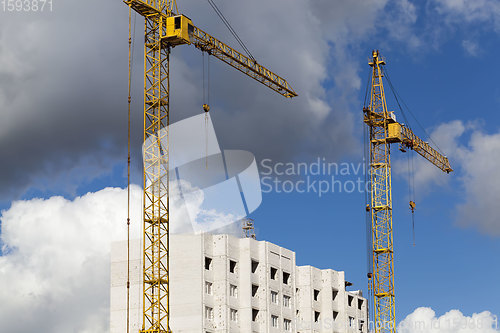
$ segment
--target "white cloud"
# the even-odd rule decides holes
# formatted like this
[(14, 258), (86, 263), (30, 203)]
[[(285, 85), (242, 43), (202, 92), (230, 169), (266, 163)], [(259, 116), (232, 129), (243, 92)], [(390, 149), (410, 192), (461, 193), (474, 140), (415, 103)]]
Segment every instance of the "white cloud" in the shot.
[(477, 56), (479, 51), (479, 47), (477, 43), (473, 41), (469, 40), (463, 40), (462, 42), (462, 46), (468, 55), (473, 56)]
[[(500, 195), (500, 177), (496, 176), (500, 162), (500, 133), (489, 134), (484, 132), (478, 124), (474, 122), (466, 123), (456, 120), (438, 126), (431, 134), (433, 141), (438, 143), (441, 149), (447, 153), (454, 172), (448, 176), (444, 174), (429, 162), (422, 158), (416, 158), (414, 170), (415, 174), (415, 185), (419, 194), (427, 193), (431, 186), (445, 186), (454, 178), (458, 180), (458, 186), (452, 190), (464, 193), (460, 197), (462, 202), (457, 205), (457, 221), (459, 225), (476, 227), (482, 232), (496, 236), (500, 236), (500, 223), (497, 217), (498, 199)], [(406, 170), (406, 161), (398, 161), (397, 170)], [(465, 145), (460, 141), (466, 141)]]
[[(49, 332), (53, 333), (66, 332), (105, 332), (109, 330), (109, 254), (111, 241), (125, 238), (126, 224), (126, 191), (121, 189), (108, 188), (95, 193), (89, 193), (72, 201), (59, 197), (14, 202), (11, 208), (2, 212), (1, 219), (1, 239), (4, 253), (0, 260), (0, 332)], [(132, 190), (132, 202), (139, 203), (132, 207), (132, 221), (137, 227), (140, 215), (141, 190), (134, 186)], [(131, 236), (137, 238), (139, 228), (135, 227)]]
[(493, 0), (435, 0), (437, 7), (437, 11), (442, 15), (451, 23), (467, 22), (470, 23), (488, 23), (492, 24), (497, 32), (500, 32), (500, 2)]
[[(11, 332), (22, 333), (43, 332), (58, 333), (67, 332), (84, 333), (107, 332), (109, 328), (109, 292), (110, 250), (111, 242), (126, 239), (126, 214), (127, 190), (118, 188), (107, 188), (100, 191), (84, 195), (70, 200), (57, 196), (46, 199), (36, 199), (14, 202), (9, 209), (3, 211), (0, 217), (2, 253), (0, 261), (0, 332)], [(137, 186), (131, 186), (131, 239), (140, 239), (142, 207), (142, 190)], [(179, 205), (171, 202), (172, 219), (179, 223), (171, 223), (171, 232), (184, 232), (192, 229), (190, 220), (176, 209)], [(212, 232), (241, 235), (241, 226), (236, 223), (221, 224), (225, 226)], [(204, 213), (195, 207), (196, 212)], [(214, 214), (212, 210), (206, 214)]]
[(388, 15), (383, 21), (390, 36), (396, 41), (403, 42), (412, 49), (416, 49), (422, 45), (421, 37), (418, 36), (417, 31), (422, 28), (415, 25), (418, 18), (416, 6), (409, 0), (400, 0), (398, 1), (393, 1), (393, 11), (392, 15)]
[(398, 326), (398, 333), (486, 333), (495, 333), (499, 332), (498, 327), (498, 317), (487, 311), (479, 313), (475, 313), (471, 316), (466, 316), (458, 310), (452, 310), (440, 316), (436, 316), (435, 311), (430, 308), (424, 307), (420, 307), (406, 317)]
[(465, 190), (464, 203), (458, 205), (458, 210), (457, 214), (459, 224), (466, 226), (476, 226), (483, 232), (497, 236), (500, 236), (500, 221), (498, 218), (498, 198), (500, 198), (500, 177), (498, 177), (498, 170), (500, 163), (500, 133), (490, 134), (477, 130), (472, 133), (468, 145), (459, 148), (459, 154), (462, 171), (462, 175), (461, 179)]

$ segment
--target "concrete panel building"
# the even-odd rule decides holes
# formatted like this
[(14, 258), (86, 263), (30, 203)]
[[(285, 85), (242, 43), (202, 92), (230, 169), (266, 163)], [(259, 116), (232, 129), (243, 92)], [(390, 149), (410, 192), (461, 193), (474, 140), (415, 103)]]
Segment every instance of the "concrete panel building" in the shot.
[[(257, 333), (294, 332), (298, 333), (349, 332), (367, 332), (367, 303), (361, 292), (349, 292), (345, 290), (345, 273), (327, 269), (323, 270), (309, 266), (296, 267), (295, 252), (265, 241), (259, 241), (249, 238), (238, 238), (228, 235), (199, 234), (195, 235), (172, 235), (170, 242), (171, 329), (175, 333)], [(126, 325), (126, 242), (118, 242), (112, 246), (111, 283), (111, 333), (124, 333)], [(142, 324), (140, 243), (136, 241), (132, 243), (131, 260), (131, 310), (130, 331), (137, 332)]]

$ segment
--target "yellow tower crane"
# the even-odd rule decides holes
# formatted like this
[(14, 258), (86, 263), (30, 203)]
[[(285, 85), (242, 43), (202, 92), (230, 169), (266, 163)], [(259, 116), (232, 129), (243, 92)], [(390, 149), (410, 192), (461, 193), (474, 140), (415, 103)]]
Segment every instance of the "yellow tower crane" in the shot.
[[(364, 121), (369, 127), (369, 175), (371, 184), (370, 193), (370, 203), (367, 209), (371, 216), (371, 270), (368, 274), (370, 292), (373, 293), (374, 307), (373, 306), (375, 333), (396, 332), (395, 309), (394, 270), (393, 255), (392, 200), (390, 150), (391, 143), (399, 143), (402, 148), (412, 149), (443, 171), (449, 173), (453, 171), (449, 163), (448, 159), (418, 137), (405, 125), (397, 122), (393, 113), (388, 111), (386, 101), (382, 79), (384, 75), (383, 67), (386, 63), (377, 50), (372, 53), (369, 64), (372, 68), (370, 102), (369, 106), (363, 107)], [(414, 209), (414, 204), (412, 200), (409, 205)]]
[[(144, 230), (143, 235), (143, 319), (141, 333), (170, 333), (169, 321), (169, 199), (168, 172), (169, 168), (168, 135), (167, 127), (169, 123), (169, 55), (173, 47), (185, 44), (191, 45), (219, 59), (288, 98), (297, 96), (286, 80), (259, 64), (253, 59), (242, 54), (195, 26), (189, 18), (178, 13), (176, 0), (124, 0), (130, 9), (144, 17), (145, 23), (144, 60), (144, 132), (143, 219)], [(162, 142), (167, 144), (165, 149)]]

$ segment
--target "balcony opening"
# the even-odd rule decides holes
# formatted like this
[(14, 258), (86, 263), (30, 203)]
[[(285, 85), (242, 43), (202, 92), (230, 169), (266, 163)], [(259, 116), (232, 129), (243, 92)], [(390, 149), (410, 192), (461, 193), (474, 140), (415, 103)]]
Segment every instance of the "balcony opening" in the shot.
[(238, 311), (235, 309), (230, 309), (230, 320), (234, 322), (237, 322), (238, 320)]
[(238, 296), (238, 289), (236, 285), (232, 285), (231, 283), (230, 288), (230, 296), (233, 297), (237, 298)]
[(335, 301), (338, 294), (338, 290), (334, 289), (332, 289), (332, 301)]
[(359, 324), (358, 326), (359, 332), (363, 332), (364, 325), (364, 321), (363, 320), (359, 320)]
[(252, 321), (255, 322), (257, 321), (259, 310), (255, 309), (252, 309)]
[(205, 257), (205, 269), (207, 270), (211, 270), (212, 263), (212, 259), (208, 257)]
[(277, 328), (278, 326), (278, 316), (272, 315), (271, 317), (272, 327), (273, 327)]
[(212, 295), (212, 283), (207, 281), (205, 283), (205, 293), (209, 295)]
[(252, 285), (252, 297), (256, 297), (259, 287), (258, 285)]
[(314, 301), (318, 301), (319, 300), (319, 296), (320, 292), (319, 290), (314, 289), (314, 292), (313, 297)]
[(251, 263), (251, 269), (252, 273), (256, 273), (259, 263), (258, 261), (254, 260), (252, 260)]
[(277, 270), (278, 272), (277, 268), (271, 267), (270, 273), (270, 277), (272, 280), (276, 280), (277, 278)]
[(287, 285), (289, 284), (290, 277), (290, 273), (284, 272), (283, 273), (283, 283)]
[(275, 304), (279, 304), (278, 297), (278, 292), (274, 291), (271, 291), (271, 302)]
[(230, 260), (229, 263), (229, 269), (230, 273), (234, 273), (236, 272), (237, 262), (232, 260)]

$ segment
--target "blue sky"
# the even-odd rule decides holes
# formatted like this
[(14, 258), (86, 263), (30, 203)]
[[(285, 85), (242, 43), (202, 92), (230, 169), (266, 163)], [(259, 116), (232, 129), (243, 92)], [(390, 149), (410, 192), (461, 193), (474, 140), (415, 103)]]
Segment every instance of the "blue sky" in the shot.
[[(416, 185), (416, 247), (412, 246), (406, 163), (406, 156), (393, 146), (393, 193), (397, 319), (401, 321), (418, 307), (431, 307), (439, 315), (456, 308), (467, 316), (484, 311), (500, 316), (500, 289), (499, 284), (500, 224), (497, 220), (495, 203), (500, 197), (500, 188), (497, 166), (500, 161), (500, 86), (497, 79), (500, 75), (497, 56), (500, 51), (500, 7), (496, 1), (373, 1), (373, 8), (365, 8), (362, 0), (349, 3), (321, 1), (314, 4), (297, 3), (270, 27), (274, 32), (267, 44), (256, 36), (268, 31), (245, 16), (246, 5), (220, 1), (221, 9), (239, 25), (237, 31), (262, 61), (289, 79), (299, 94), (297, 101), (286, 101), (213, 60), (212, 119), (225, 149), (237, 148), (252, 151), (259, 160), (266, 158), (282, 162), (314, 162), (318, 157), (330, 162), (362, 162), (363, 140), (362, 110), (366, 80), (370, 70), (367, 61), (373, 49), (379, 49), (386, 60), (392, 82), (420, 123), (447, 155), (456, 171), (449, 175), (434, 172), (420, 156), (414, 153)], [(126, 183), (124, 140), (126, 85), (126, 8), (112, 3), (98, 14), (82, 3), (74, 2), (44, 16), (10, 14), (0, 25), (7, 32), (15, 30), (16, 22), (26, 22), (27, 29), (17, 33), (40, 41), (31, 52), (18, 53), (27, 66), (21, 67), (15, 60), (15, 36), (1, 35), (0, 63), (5, 65), (0, 85), (5, 126), (0, 128), (5, 164), (0, 207), (5, 213), (15, 200), (61, 196), (70, 199), (109, 187), (124, 187)], [(366, 290), (366, 251), (364, 193), (328, 193), (319, 198), (317, 193), (272, 193), (264, 193), (262, 204), (251, 216), (255, 221), (258, 239), (267, 240), (296, 251), (298, 263), (345, 271), (354, 288)], [(201, 111), (201, 61), (196, 49), (186, 48), (173, 51), (172, 105), (176, 121)], [(97, 23), (81, 39), (88, 45), (79, 49), (56, 52), (46, 49), (69, 37), (58, 29), (75, 17), (73, 11), (82, 12)], [(187, 1), (181, 5), (192, 19), (233, 44), (228, 34), (203, 5)], [(134, 110), (140, 110), (142, 58), (140, 46), (135, 48)], [(136, 115), (134, 147), (133, 182), (139, 184), (140, 115)], [(312, 27), (297, 28), (291, 21), (305, 12), (310, 13)], [(29, 143), (17, 142), (22, 119), (31, 119), (27, 130)], [(35, 92), (23, 103), (9, 85)], [(112, 27), (106, 20), (106, 12), (122, 15), (124, 19)], [(280, 13), (280, 2), (262, 2), (261, 6), (269, 6), (269, 15)], [(386, 84), (386, 92), (389, 108), (401, 116)], [(40, 67), (44, 58), (48, 70), (61, 67), (48, 78)], [(426, 134), (412, 121), (414, 131), (425, 139)], [(73, 55), (77, 57), (77, 65), (89, 70), (74, 69)], [(104, 25), (111, 28), (97, 37)], [(138, 18), (137, 31), (142, 31), (142, 23)], [(15, 102), (7, 102), (6, 96), (14, 96)], [(79, 27), (69, 25), (68, 33)], [(277, 59), (283, 51), (288, 56)]]

